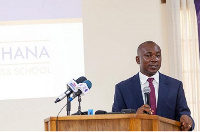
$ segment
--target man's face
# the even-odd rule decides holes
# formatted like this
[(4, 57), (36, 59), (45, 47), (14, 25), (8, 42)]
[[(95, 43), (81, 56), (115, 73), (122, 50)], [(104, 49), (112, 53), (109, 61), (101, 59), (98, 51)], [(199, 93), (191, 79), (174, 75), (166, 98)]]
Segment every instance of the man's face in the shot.
[(140, 63), (140, 72), (147, 76), (152, 76), (160, 69), (161, 65), (161, 51), (158, 45), (151, 43), (153, 44), (144, 44), (140, 47), (138, 56), (136, 56), (136, 61), (139, 65)]

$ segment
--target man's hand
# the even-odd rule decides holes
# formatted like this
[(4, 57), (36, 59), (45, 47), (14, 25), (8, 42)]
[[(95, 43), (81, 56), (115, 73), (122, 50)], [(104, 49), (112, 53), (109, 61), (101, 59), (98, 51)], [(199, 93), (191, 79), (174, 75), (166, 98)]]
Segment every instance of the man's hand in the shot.
[(144, 104), (144, 105), (137, 109), (136, 114), (147, 114), (147, 113), (151, 115), (153, 114), (153, 112), (152, 114), (153, 110), (151, 110), (150, 106), (146, 104)]
[(181, 125), (181, 130), (183, 131), (187, 131), (191, 128), (193, 123), (191, 118), (190, 117), (186, 115), (182, 115), (180, 119)]

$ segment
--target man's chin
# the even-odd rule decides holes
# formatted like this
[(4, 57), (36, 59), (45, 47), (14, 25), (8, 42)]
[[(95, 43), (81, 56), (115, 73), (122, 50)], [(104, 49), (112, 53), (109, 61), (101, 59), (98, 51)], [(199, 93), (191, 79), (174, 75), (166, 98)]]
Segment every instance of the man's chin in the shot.
[(156, 74), (156, 72), (160, 69), (149, 69), (145, 71), (140, 71), (140, 72), (149, 77), (150, 77)]
[(149, 71), (149, 75), (153, 76), (154, 75), (155, 75), (158, 70), (156, 68), (155, 70), (151, 70)]

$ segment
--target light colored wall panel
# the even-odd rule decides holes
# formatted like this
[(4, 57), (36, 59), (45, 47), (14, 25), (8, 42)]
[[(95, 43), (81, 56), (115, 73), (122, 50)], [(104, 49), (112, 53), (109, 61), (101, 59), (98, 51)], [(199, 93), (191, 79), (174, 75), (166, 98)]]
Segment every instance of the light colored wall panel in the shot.
[(86, 76), (93, 82), (93, 86), (91, 91), (89, 95), (87, 95), (87, 101), (85, 101), (89, 103), (84, 105), (85, 108), (93, 106), (96, 109), (103, 109), (109, 111), (111, 111), (113, 100), (115, 84), (134, 75), (139, 71), (139, 67), (135, 61), (136, 52), (138, 45), (147, 40), (152, 40), (159, 44), (162, 49), (163, 55), (163, 61), (161, 71), (167, 75), (169, 71), (168, 66), (168, 47), (166, 41), (166, 34), (165, 5), (161, 4), (160, 1), (154, 0), (95, 0), (84, 0), (83, 3), (84, 43), (85, 47), (85, 58)]

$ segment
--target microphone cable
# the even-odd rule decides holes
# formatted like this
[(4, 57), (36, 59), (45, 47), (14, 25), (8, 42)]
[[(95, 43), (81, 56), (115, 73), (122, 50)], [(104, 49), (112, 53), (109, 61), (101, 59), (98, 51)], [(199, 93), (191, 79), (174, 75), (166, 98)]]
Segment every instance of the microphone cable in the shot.
[(63, 109), (64, 108), (65, 108), (67, 104), (65, 104), (59, 112), (56, 119), (56, 131), (59, 131), (57, 130), (58, 128), (58, 117), (61, 112)]

